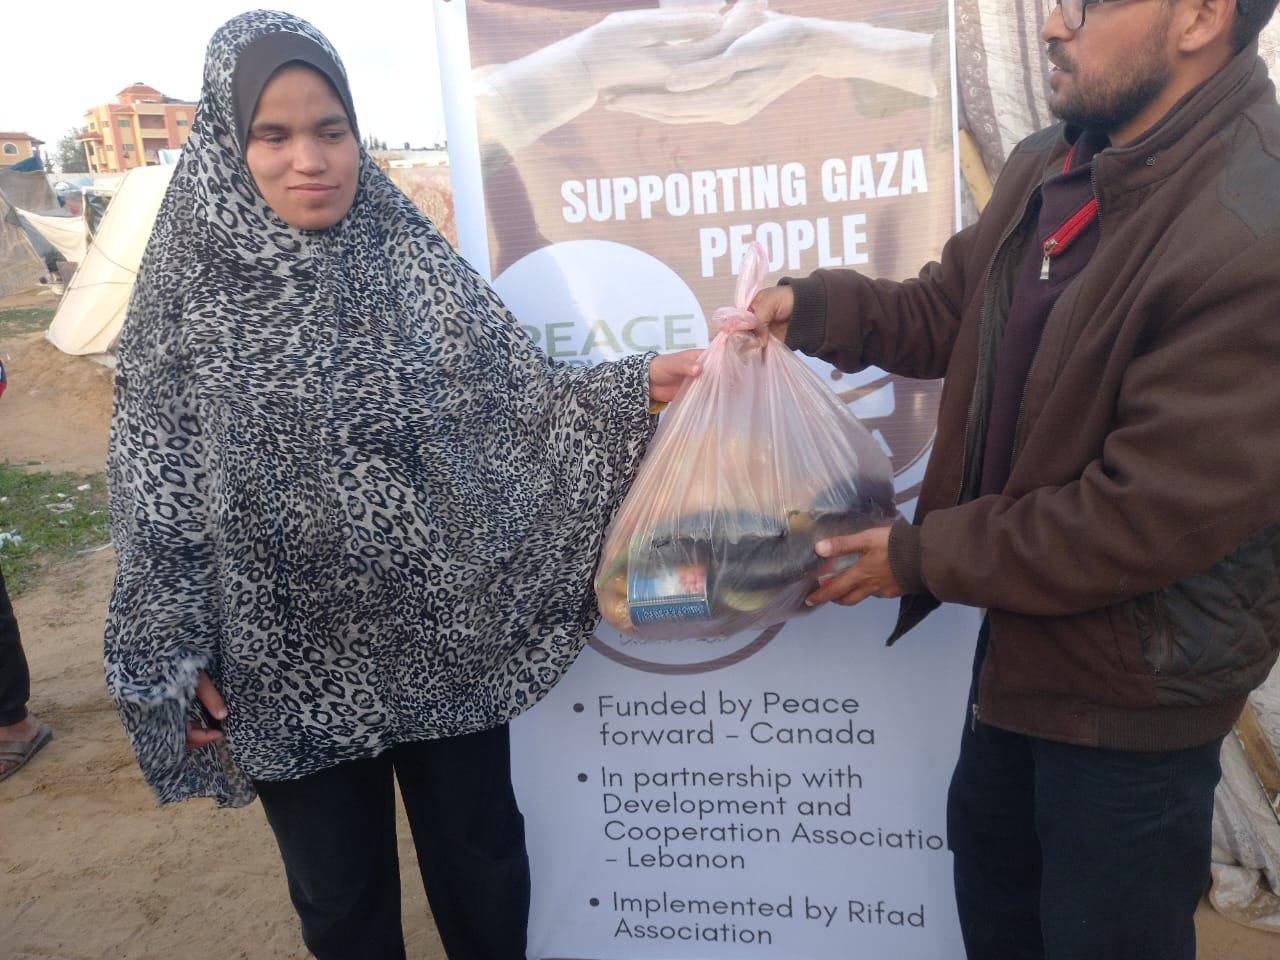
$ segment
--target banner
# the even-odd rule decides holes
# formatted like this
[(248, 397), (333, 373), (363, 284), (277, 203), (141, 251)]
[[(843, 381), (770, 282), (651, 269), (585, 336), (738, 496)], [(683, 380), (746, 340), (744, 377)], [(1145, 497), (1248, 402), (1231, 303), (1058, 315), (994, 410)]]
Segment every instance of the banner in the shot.
[[(461, 252), (492, 282), (534, 342), (563, 363), (592, 364), (647, 350), (670, 351), (706, 344), (710, 312), (732, 302), (737, 263), (753, 240), (765, 245), (774, 278), (842, 267), (899, 280), (916, 274), (958, 227), (951, 5), (940, 0), (763, 0), (661, 2), (457, 0), (436, 6)], [(887, 650), (897, 604), (873, 600), (851, 610), (833, 606), (760, 634), (646, 645), (602, 627), (557, 690), (513, 726), (513, 767), (534, 872), (529, 956), (538, 960), (600, 960), (777, 957), (792, 960), (951, 960), (962, 955), (946, 849), (945, 795), (963, 721), (977, 621), (974, 611), (945, 609)], [(865, 423), (892, 458), (899, 507), (910, 517), (932, 441), (941, 383), (905, 380), (872, 368), (852, 375), (809, 361)]]

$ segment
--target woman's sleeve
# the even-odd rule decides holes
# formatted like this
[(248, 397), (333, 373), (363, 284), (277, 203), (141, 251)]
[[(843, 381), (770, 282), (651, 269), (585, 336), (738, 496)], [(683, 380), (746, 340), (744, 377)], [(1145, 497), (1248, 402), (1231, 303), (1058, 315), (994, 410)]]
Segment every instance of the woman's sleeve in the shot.
[(252, 784), (235, 767), (222, 740), (191, 752), (185, 745), (187, 718), (200, 716), (194, 690), (198, 672), (203, 668), (218, 685), (219, 604), (212, 542), (208, 535), (209, 499), (206, 440), (190, 400), (175, 390), (132, 374), (124, 344), (118, 362), (108, 462), (111, 525), (118, 566), (106, 624), (104, 659), (107, 685), (145, 777), (161, 804), (198, 796), (212, 796), (220, 806), (238, 806), (253, 800)]
[(495, 361), (488, 372), (495, 404), (508, 404), (504, 417), (532, 446), (545, 452), (547, 471), (555, 478), (557, 490), (584, 525), (597, 524), (601, 535), (633, 480), (656, 426), (656, 417), (650, 413), (649, 367), (655, 353), (636, 355), (591, 366), (576, 366), (552, 360), (532, 342), (494, 291), (481, 281), (480, 294), (487, 298), (488, 323), (483, 326), (490, 341), (487, 352)]

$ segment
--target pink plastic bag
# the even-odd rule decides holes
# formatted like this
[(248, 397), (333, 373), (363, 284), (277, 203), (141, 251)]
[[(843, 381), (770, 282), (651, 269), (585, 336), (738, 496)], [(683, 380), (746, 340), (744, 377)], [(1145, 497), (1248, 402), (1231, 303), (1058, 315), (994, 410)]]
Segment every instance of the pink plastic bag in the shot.
[(717, 334), (705, 354), (703, 374), (685, 386), (665, 413), (636, 480), (608, 532), (594, 588), (605, 620), (625, 634), (645, 640), (714, 637), (776, 624), (806, 612), (803, 599), (817, 587), (818, 578), (848, 566), (852, 558), (826, 562), (813, 551), (817, 541), (889, 522), (896, 514), (890, 460), (848, 408), (804, 362), (774, 338), (762, 343), (748, 308), (767, 274), (767, 258), (758, 243), (745, 256), (736, 291), (736, 307), (716, 311)]

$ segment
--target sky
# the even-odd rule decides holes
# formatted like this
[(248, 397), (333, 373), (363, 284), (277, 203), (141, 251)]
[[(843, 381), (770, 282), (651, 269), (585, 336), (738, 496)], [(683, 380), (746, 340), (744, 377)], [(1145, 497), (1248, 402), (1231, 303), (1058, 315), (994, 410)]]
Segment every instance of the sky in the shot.
[[(52, 5), (29, 1), (4, 4), (4, 83), (0, 85), (0, 130), (26, 132), (46, 142), (46, 156), (55, 154), (57, 141), (70, 129), (83, 126), (83, 113), (91, 106), (114, 101), (115, 93), (134, 82), (144, 82), (167, 96), (195, 101), (199, 98), (205, 46), (215, 29), (229, 18), (254, 6), (251, 0), (197, 0), (177, 5), (170, 0), (121, 0), (108, 4), (71, 0)], [(445, 139), (434, 25), (433, 0), (289, 0), (284, 9), (311, 22), (327, 36), (345, 62), (362, 134), (386, 141), (391, 147), (432, 145)]]

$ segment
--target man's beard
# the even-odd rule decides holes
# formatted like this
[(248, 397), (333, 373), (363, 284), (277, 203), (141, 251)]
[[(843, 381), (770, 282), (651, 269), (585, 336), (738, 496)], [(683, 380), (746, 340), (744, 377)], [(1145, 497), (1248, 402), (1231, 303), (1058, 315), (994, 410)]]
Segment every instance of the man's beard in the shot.
[(1167, 86), (1172, 76), (1172, 67), (1166, 58), (1163, 46), (1167, 23), (1157, 23), (1117, 74), (1106, 78), (1091, 77), (1085, 83), (1076, 71), (1076, 65), (1065, 52), (1050, 44), (1049, 56), (1070, 73), (1074, 81), (1072, 89), (1060, 103), (1050, 99), (1050, 108), (1055, 115), (1070, 124), (1083, 128), (1109, 133), (1121, 128), (1147, 108)]

